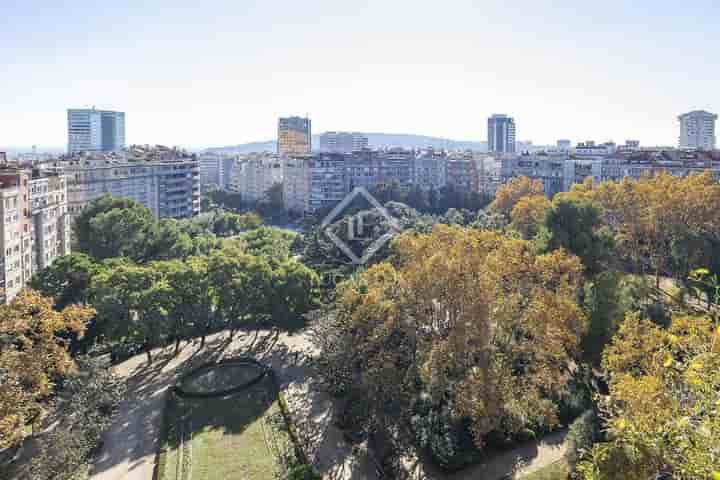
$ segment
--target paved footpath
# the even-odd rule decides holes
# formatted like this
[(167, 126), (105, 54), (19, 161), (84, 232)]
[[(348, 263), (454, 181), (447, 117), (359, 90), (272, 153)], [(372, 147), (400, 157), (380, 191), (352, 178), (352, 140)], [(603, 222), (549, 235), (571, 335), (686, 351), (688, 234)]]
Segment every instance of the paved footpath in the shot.
[(121, 405), (116, 418), (104, 437), (104, 446), (95, 463), (90, 480), (152, 480), (165, 396), (169, 386), (173, 384), (179, 373), (208, 360), (232, 356), (246, 352), (252, 342), (256, 357), (273, 368), (276, 372), (295, 420), (308, 434), (308, 448), (324, 478), (330, 480), (372, 480), (376, 477), (365, 460), (357, 459), (332, 420), (333, 402), (328, 396), (313, 385), (312, 372), (309, 360), (315, 353), (307, 335), (274, 334), (264, 330), (253, 343), (253, 334), (237, 334), (233, 342), (226, 342), (227, 334), (223, 333), (208, 338), (208, 347), (198, 352), (197, 344), (185, 346), (178, 357), (172, 357), (170, 349), (156, 353), (153, 364), (148, 367), (145, 355), (139, 355), (115, 367), (118, 375), (128, 379), (128, 397)]
[[(129, 360), (115, 368), (121, 376), (130, 375), (128, 383), (128, 396), (121, 404), (116, 418), (113, 424), (105, 434), (103, 448), (95, 463), (91, 480), (152, 480), (165, 394), (174, 377), (173, 371), (179, 361), (166, 364), (164, 368), (152, 368), (144, 369), (146, 360), (143, 355)], [(134, 371), (138, 376), (131, 375)]]

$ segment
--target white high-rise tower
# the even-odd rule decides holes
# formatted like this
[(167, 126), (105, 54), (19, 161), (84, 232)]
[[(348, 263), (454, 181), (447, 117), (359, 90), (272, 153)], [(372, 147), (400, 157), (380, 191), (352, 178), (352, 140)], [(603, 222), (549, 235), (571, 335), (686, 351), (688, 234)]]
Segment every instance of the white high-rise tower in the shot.
[(715, 125), (718, 115), (705, 111), (697, 110), (679, 116), (678, 119), (680, 123), (679, 146), (683, 148), (705, 150), (712, 150), (716, 147)]

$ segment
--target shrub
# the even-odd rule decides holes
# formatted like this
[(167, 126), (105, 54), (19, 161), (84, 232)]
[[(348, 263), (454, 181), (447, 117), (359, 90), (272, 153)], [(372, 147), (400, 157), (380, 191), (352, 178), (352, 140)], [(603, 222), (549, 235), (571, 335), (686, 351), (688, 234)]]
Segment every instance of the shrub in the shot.
[(286, 480), (322, 480), (322, 476), (310, 465), (299, 464), (290, 467), (287, 473)]
[(38, 438), (38, 452), (33, 458), (31, 466), (32, 478), (38, 480), (61, 478), (73, 479), (81, 477), (85, 464), (100, 447), (103, 431), (110, 425), (113, 414), (124, 393), (124, 385), (118, 381), (104, 363), (96, 359), (82, 358), (79, 362), (79, 374), (65, 382), (60, 393), (58, 415), (62, 420), (52, 431)]
[(575, 420), (570, 427), (566, 439), (567, 446), (566, 459), (571, 471), (574, 471), (577, 464), (584, 454), (591, 449), (593, 444), (598, 438), (599, 431), (598, 426), (598, 419), (594, 411), (588, 410)]
[(411, 417), (411, 422), (417, 444), (428, 452), (436, 464), (443, 469), (449, 471), (457, 471), (477, 461), (480, 453), (474, 443), (469, 427), (465, 422), (453, 419), (450, 408), (431, 405), (429, 401), (421, 398), (415, 406), (415, 414)]

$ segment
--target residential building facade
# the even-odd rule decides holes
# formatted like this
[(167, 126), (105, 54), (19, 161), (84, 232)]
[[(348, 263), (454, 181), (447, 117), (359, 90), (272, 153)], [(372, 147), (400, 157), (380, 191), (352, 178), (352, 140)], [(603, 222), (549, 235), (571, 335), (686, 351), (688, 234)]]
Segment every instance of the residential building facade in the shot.
[(201, 185), (211, 185), (224, 190), (229, 190), (232, 179), (232, 169), (236, 160), (235, 156), (219, 154), (217, 153), (206, 152), (198, 155), (199, 169), (200, 174), (199, 176)]
[(300, 155), (284, 157), (284, 166), (283, 198), (285, 209), (291, 213), (300, 214), (314, 213), (321, 210), (332, 207), (344, 199), (347, 190), (345, 155), (334, 153), (319, 153), (312, 155)]
[(368, 137), (359, 132), (325, 132), (320, 137), (320, 152), (347, 153), (357, 152), (368, 148)]
[(589, 141), (577, 143), (573, 153), (576, 157), (589, 158), (603, 158), (615, 154), (618, 149), (616, 144), (612, 142), (606, 142), (598, 145), (595, 141), (587, 140)]
[(2, 247), (0, 275), (0, 302), (6, 303), (12, 300), (35, 273), (49, 266), (60, 256), (70, 253), (70, 225), (67, 210), (67, 186), (65, 177), (53, 171), (7, 167), (0, 170), (0, 211), (3, 221), (0, 231), (0, 240)]
[(248, 155), (239, 163), (240, 167), (234, 170), (236, 177), (233, 181), (233, 191), (241, 193), (243, 202), (255, 203), (266, 197), (267, 192), (274, 186), (283, 182), (284, 161), (280, 155), (262, 153)]
[(457, 191), (469, 193), (472, 192), (479, 192), (479, 174), (476, 159), (472, 152), (468, 152), (449, 154), (446, 164), (446, 179), (447, 185), (452, 187)]
[(447, 153), (443, 151), (438, 151), (431, 149), (417, 153), (413, 163), (413, 185), (417, 186), (425, 190), (438, 190), (446, 186), (447, 180), (446, 176), (447, 170)]
[(366, 150), (358, 151), (345, 155), (345, 167), (348, 192), (357, 187), (369, 189), (380, 183), (395, 184), (401, 187), (408, 187), (412, 182), (412, 176), (414, 160), (414, 151), (393, 147), (392, 149), (376, 151)]
[(542, 181), (543, 186), (543, 190), (546, 196), (551, 197), (565, 189), (564, 179), (565, 175), (565, 162), (569, 158), (567, 154), (561, 153), (549, 153), (541, 152), (539, 153), (527, 154), (511, 156), (503, 156), (501, 160), (501, 179), (502, 183), (506, 183), (512, 178), (522, 176)]
[(678, 118), (680, 124), (679, 145), (680, 149), (696, 149), (708, 151), (714, 149), (716, 145), (715, 127), (718, 115), (705, 111), (699, 110), (680, 115)]
[(558, 151), (566, 152), (570, 150), (572, 146), (572, 142), (569, 140), (565, 139), (561, 139), (556, 141), (556, 147)]
[(498, 156), (490, 154), (474, 153), (476, 168), (478, 172), (478, 192), (487, 197), (494, 197), (495, 193), (502, 183), (502, 165), (501, 156)]
[(177, 149), (164, 147), (132, 146), (127, 152), (107, 154), (79, 154), (63, 157), (55, 163), (55, 169), (67, 175), (68, 189), (68, 208), (71, 216), (76, 217), (88, 203), (108, 193), (114, 196), (131, 198), (146, 206), (156, 218), (189, 218), (198, 214), (200, 210), (200, 191), (199, 164), (195, 155)]

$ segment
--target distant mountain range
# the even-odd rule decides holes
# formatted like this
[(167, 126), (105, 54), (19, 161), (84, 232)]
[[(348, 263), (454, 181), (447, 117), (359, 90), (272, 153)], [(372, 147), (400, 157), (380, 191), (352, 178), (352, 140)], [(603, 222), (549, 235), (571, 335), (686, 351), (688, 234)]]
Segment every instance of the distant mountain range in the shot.
[[(487, 141), (467, 141), (448, 139), (439, 137), (409, 134), (375, 133), (364, 133), (368, 138), (370, 148), (382, 148), (399, 147), (408, 149), (417, 148), (426, 148), (430, 147), (438, 149), (487, 151)], [(206, 148), (201, 151), (228, 154), (242, 154), (254, 152), (275, 152), (277, 148), (277, 142), (272, 140)], [(0, 151), (4, 151), (11, 154), (31, 151), (31, 147), (0, 147)], [(517, 141), (517, 151), (536, 150), (545, 148)], [(65, 148), (59, 147), (38, 147), (38, 153), (63, 153)], [(312, 146), (314, 151), (319, 150), (319, 143), (320, 135), (313, 135)], [(192, 151), (199, 151), (199, 149), (188, 147)]]
[[(463, 150), (468, 149), (480, 151), (487, 151), (487, 142), (461, 141), (429, 136), (407, 134), (366, 133), (370, 148), (395, 147), (408, 148), (443, 148), (453, 150)], [(207, 152), (235, 154), (268, 151), (272, 152), (276, 151), (276, 140), (261, 142), (254, 142), (230, 146), (207, 148)], [(312, 139), (313, 150), (319, 150), (319, 135), (314, 135)]]

